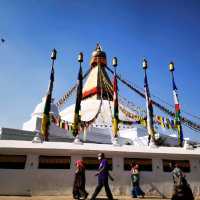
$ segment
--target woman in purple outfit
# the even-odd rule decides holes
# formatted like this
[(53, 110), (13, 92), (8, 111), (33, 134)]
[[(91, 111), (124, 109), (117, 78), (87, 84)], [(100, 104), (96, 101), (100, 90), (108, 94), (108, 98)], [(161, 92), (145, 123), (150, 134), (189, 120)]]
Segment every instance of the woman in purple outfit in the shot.
[(98, 173), (94, 175), (98, 176), (98, 184), (91, 198), (91, 200), (95, 200), (96, 198), (96, 197), (101, 190), (103, 186), (105, 187), (105, 191), (107, 196), (109, 200), (113, 200), (113, 196), (110, 190), (108, 182), (108, 176), (112, 181), (114, 180), (109, 173), (109, 167), (108, 162), (104, 155), (104, 153), (100, 153), (99, 155), (98, 153), (98, 160), (100, 161), (98, 171)]

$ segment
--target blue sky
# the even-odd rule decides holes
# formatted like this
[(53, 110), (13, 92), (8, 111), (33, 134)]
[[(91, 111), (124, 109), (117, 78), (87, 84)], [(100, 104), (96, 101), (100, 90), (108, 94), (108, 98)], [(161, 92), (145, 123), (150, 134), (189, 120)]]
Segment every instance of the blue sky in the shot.
[[(197, 116), (200, 116), (200, 87), (200, 41), (199, 37), (200, 33), (200, 1), (196, 0), (121, 0), (103, 0), (99, 1), (95, 0), (28, 0), (0, 0), (0, 37), (5, 38), (6, 42), (0, 45), (0, 109), (1, 113), (0, 118), (0, 126), (6, 127), (21, 128), (23, 123), (28, 120), (36, 105), (40, 102), (46, 91), (48, 84), (51, 60), (49, 58), (51, 49), (55, 47), (58, 52), (58, 56), (55, 67), (56, 74), (54, 92), (54, 96), (56, 100), (75, 83), (78, 70), (77, 55), (81, 50), (84, 54), (84, 62), (83, 67), (84, 71), (88, 69), (90, 56), (95, 47), (97, 42), (100, 42), (103, 49), (107, 53), (108, 63), (111, 63), (112, 57), (117, 55), (119, 62), (118, 71), (123, 77), (142, 88), (143, 88), (143, 72), (141, 68), (141, 61), (144, 56), (148, 59), (149, 63), (148, 76), (151, 94), (159, 97), (169, 103), (173, 105), (170, 76), (168, 69), (168, 63), (173, 60), (175, 63), (175, 79), (178, 86), (181, 106), (183, 110)], [(128, 97), (137, 104), (145, 107), (145, 101), (124, 87), (120, 85), (120, 92), (123, 96)], [(190, 118), (196, 121), (198, 119)]]

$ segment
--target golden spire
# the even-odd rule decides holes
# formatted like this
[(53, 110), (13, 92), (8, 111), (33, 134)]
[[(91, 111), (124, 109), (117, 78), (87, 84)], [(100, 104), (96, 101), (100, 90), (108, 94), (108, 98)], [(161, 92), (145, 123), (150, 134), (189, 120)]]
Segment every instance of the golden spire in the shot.
[(94, 67), (98, 65), (103, 66), (107, 65), (106, 54), (103, 50), (102, 52), (102, 49), (99, 43), (97, 43), (96, 49), (93, 51), (90, 63), (91, 67)]

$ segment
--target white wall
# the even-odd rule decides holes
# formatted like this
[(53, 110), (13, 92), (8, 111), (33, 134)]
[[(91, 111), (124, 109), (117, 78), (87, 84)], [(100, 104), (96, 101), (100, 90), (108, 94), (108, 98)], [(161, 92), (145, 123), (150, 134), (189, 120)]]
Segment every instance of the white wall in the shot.
[[(74, 164), (75, 160), (80, 159), (82, 156), (72, 152), (65, 152), (61, 151), (56, 153), (57, 156), (62, 155), (71, 156), (71, 170), (53, 169), (38, 169), (38, 154), (34, 153), (27, 153), (27, 160), (25, 169), (23, 170), (0, 169), (0, 195), (68, 195), (72, 195), (72, 189), (75, 169)], [(153, 158), (153, 172), (141, 172), (141, 188), (145, 191), (147, 195), (160, 195), (170, 196), (172, 191), (172, 178), (170, 173), (164, 173), (162, 167), (162, 160), (158, 158)], [(114, 195), (130, 195), (131, 186), (130, 173), (129, 171), (124, 171), (123, 157), (137, 157), (134, 153), (131, 155), (124, 155), (120, 154), (114, 155), (108, 152), (105, 156), (113, 158), (113, 169), (111, 173), (114, 178), (114, 182), (110, 182), (111, 189)], [(200, 161), (192, 159), (191, 162), (191, 173), (186, 174), (189, 182), (195, 194), (196, 195), (200, 195)], [(86, 187), (90, 194), (93, 193), (97, 183), (97, 177), (94, 176), (95, 171), (86, 171)], [(91, 152), (83, 155), (85, 157), (89, 156), (96, 157), (96, 152)], [(101, 194), (104, 194), (104, 190), (102, 190)]]

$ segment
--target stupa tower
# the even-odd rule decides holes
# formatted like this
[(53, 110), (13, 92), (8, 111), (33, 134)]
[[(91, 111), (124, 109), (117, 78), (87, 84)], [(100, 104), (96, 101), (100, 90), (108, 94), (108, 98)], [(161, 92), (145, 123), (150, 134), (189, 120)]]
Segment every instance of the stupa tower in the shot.
[(108, 88), (112, 88), (112, 84), (107, 73), (105, 69), (105, 67), (107, 64), (106, 53), (104, 52), (99, 44), (97, 44), (96, 49), (93, 51), (90, 63), (91, 70), (87, 79), (84, 85), (83, 90), (83, 100), (89, 98), (100, 100), (101, 98), (101, 92), (102, 94), (102, 98), (105, 100), (112, 100), (113, 96), (113, 95), (110, 89), (109, 91)]

